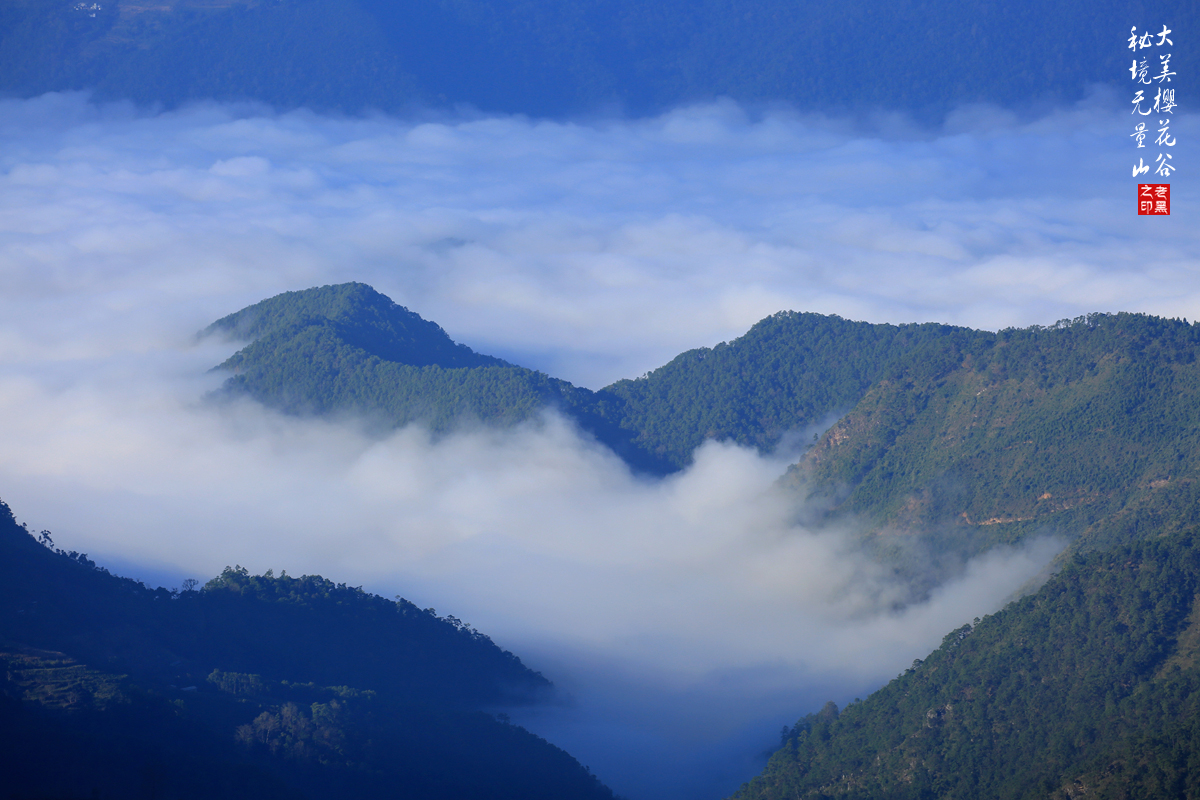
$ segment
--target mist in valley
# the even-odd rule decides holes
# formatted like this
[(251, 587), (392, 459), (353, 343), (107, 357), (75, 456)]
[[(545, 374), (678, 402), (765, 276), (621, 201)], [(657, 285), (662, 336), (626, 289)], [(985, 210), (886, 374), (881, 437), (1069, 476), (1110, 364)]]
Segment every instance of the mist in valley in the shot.
[[(690, 469), (659, 480), (639, 475), (555, 413), (506, 432), (470, 423), (436, 438), (418, 424), (378, 437), (361, 420), (287, 418), (246, 401), (215, 405), (205, 398), (225, 377), (209, 371), (239, 345), (194, 334), (215, 319), (278, 292), (352, 280), (368, 283), (472, 347), (592, 388), (647, 372), (685, 350), (733, 338), (766, 315), (788, 308), (880, 322), (937, 321), (997, 330), (1115, 309), (1194, 318), (1200, 305), (1200, 233), (1184, 221), (1196, 195), (1178, 182), (1172, 218), (1136, 217), (1120, 99), (1098, 92), (1082, 103), (1029, 120), (984, 107), (964, 109), (933, 130), (894, 116), (852, 121), (720, 103), (682, 108), (650, 119), (547, 122), (513, 116), (336, 117), (215, 103), (159, 113), (62, 94), (0, 103), (0, 426), (0, 494), (22, 520), (117, 571), (148, 580), (206, 579), (235, 562), (257, 572), (316, 573), (464, 619), (558, 684), (553, 704), (502, 711), (562, 747), (628, 797), (721, 797), (759, 770), (780, 728), (831, 699), (841, 704), (865, 695), (935, 647), (949, 630), (994, 610), (1049, 562), (1063, 542), (1050, 536), (1023, 550), (995, 550), (936, 576), (925, 594), (861, 551), (855, 527), (810, 528), (803, 500), (778, 485), (796, 449), (766, 455), (718, 441), (703, 445)], [(1180, 164), (1196, 135), (1196, 116), (1176, 119)]]

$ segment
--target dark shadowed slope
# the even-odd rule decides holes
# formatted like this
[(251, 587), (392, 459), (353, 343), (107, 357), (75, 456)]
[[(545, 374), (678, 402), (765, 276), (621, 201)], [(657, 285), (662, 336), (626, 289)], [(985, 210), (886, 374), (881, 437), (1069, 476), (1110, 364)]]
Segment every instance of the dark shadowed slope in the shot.
[(479, 709), (487, 705), (534, 701), (550, 684), (486, 637), (452, 617), (440, 618), (403, 600), (394, 602), (319, 577), (251, 576), (238, 567), (229, 569), (202, 588), (172, 593), (113, 576), (76, 553), (54, 552), (17, 525), (6, 505), (0, 504), (0, 681), (0, 774), (4, 774), (6, 798), (102, 796), (380, 798), (402, 795), (415, 798), (612, 798), (612, 794), (564, 751)]
[(832, 704), (783, 731), (784, 743), (763, 772), (734, 796), (738, 800), (965, 798), (1195, 798), (1200, 794), (1200, 544), (1194, 531), (1078, 557), (1038, 592), (994, 615), (950, 633), (938, 650), (864, 701), (853, 703), (839, 714)]
[[(1195, 44), (1185, 22), (1200, 18), (1196, 0), (1131, 4), (1114, 0), (1059, 0), (1037, 4), (939, 0), (920, 4), (854, 0), (728, 2), (721, 0), (666, 0), (652, 4), (623, 0), (581, 0), (577, 2), (497, 0), (119, 0), (8, 0), (0, 5), (0, 90), (28, 97), (52, 90), (95, 89), (104, 97), (173, 105), (195, 99), (255, 99), (287, 108), (402, 110), (415, 103), (449, 107), (465, 102), (487, 111), (550, 115), (586, 112), (613, 105), (640, 113), (724, 96), (745, 102), (786, 101), (819, 112), (879, 109), (942, 113), (962, 103), (987, 102), (1019, 107), (1078, 99), (1092, 83), (1121, 84), (1129, 65), (1124, 43), (1131, 25), (1157, 33), (1164, 23), (1176, 29), (1174, 63), (1194, 63)], [(1189, 84), (1179, 85), (1179, 106), (1188, 108)]]

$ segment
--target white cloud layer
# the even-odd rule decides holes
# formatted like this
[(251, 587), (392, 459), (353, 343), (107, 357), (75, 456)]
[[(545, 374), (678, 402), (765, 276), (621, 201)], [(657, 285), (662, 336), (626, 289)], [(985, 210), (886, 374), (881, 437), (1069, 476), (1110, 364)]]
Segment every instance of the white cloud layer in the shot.
[[(684, 349), (729, 339), (769, 313), (788, 308), (883, 322), (937, 321), (989, 328), (1042, 324), (1096, 310), (1144, 311), (1169, 316), (1200, 316), (1200, 237), (1190, 162), (1200, 130), (1195, 116), (1176, 116), (1172, 217), (1137, 217), (1130, 167), (1137, 152), (1123, 98), (1106, 95), (1027, 123), (988, 109), (967, 109), (937, 132), (924, 132), (887, 118), (868, 128), (780, 111), (753, 116), (731, 103), (684, 108), (649, 120), (559, 124), (514, 117), (415, 121), (318, 117), (304, 112), (272, 116), (255, 107), (202, 106), (151, 116), (124, 106), (91, 106), (79, 95), (48, 95), (37, 100), (0, 102), (0, 271), (10, 303), (29, 293), (55, 303), (62, 316), (0, 339), (0, 357), (24, 357), (62, 336), (63, 316), (83, 331), (126, 303), (127, 342), (144, 341), (167, 327), (178, 335), (267, 295), (326, 282), (361, 279), (446, 328), (455, 339), (594, 388), (653, 368)], [(158, 316), (135, 299), (153, 295)]]
[(513, 431), (465, 430), (437, 440), (415, 425), (382, 440), (366, 437), (354, 425), (284, 418), (250, 403), (217, 407), (195, 401), (215, 380), (202, 372), (223, 353), (209, 345), (11, 370), (0, 379), (0, 485), (20, 516), (54, 531), (58, 542), (110, 564), (126, 562), (206, 579), (234, 561), (257, 573), (270, 568), (323, 574), (463, 617), (557, 680), (577, 699), (574, 705), (513, 714), (590, 764), (603, 777), (639, 797), (707, 796), (752, 775), (749, 755), (760, 752), (778, 725), (832, 696), (864, 695), (969, 618), (989, 611), (1053, 557), (1053, 544), (981, 557), (927, 601), (897, 612), (889, 607), (908, 593), (837, 531), (812, 532), (796, 524), (796, 500), (775, 485), (785, 465), (736, 446), (708, 443), (687, 472), (656, 482), (634, 477), (620, 460), (555, 416)]
[(50, 527), (63, 545), (138, 568), (208, 577), (227, 564), (326, 574), (466, 618), (576, 693), (579, 704), (528, 719), (622, 790), (650, 797), (705, 796), (751, 774), (764, 719), (777, 727), (827, 699), (866, 694), (969, 618), (991, 610), (1051, 557), (1051, 547), (993, 553), (904, 613), (887, 609), (904, 592), (835, 533), (796, 527), (793, 502), (773, 486), (785, 465), (730, 446), (707, 444), (687, 473), (648, 483), (555, 417), (509, 433), (469, 429), (435, 442), (415, 426), (372, 441), (348, 424), (288, 420), (246, 404), (217, 410), (199, 402), (231, 347), (191, 337), (213, 319), (277, 292), (348, 280), (366, 281), (473, 347), (594, 387), (656, 367), (684, 349), (728, 339), (784, 307), (890, 323), (931, 320), (991, 328), (1042, 323), (1101, 309), (1200, 317), (1200, 229), (1194, 224), (1197, 195), (1186, 175), (1197, 118), (1179, 116), (1172, 218), (1136, 217), (1125, 109), (1110, 96), (1024, 123), (982, 108), (960, 114), (937, 133), (878, 119), (869, 127), (776, 111), (753, 116), (729, 103), (687, 108), (648, 120), (554, 123), (515, 118), (345, 119), (214, 104), (154, 115), (69, 94), (0, 103), (0, 493), (34, 528)]

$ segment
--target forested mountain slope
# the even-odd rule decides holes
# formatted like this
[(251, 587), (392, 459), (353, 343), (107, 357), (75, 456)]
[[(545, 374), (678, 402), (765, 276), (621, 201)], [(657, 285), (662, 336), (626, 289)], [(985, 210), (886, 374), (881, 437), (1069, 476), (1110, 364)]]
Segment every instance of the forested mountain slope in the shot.
[(439, 326), (396, 304), (364, 284), (348, 283), (297, 292), (289, 292), (257, 303), (214, 322), (202, 334), (224, 333), (232, 338), (255, 342), (251, 348), (230, 358), (223, 366), (240, 372), (254, 362), (256, 349), (274, 349), (305, 327), (318, 326), (327, 328), (346, 343), (380, 359), (418, 366), (436, 365), (445, 368), (485, 366), (508, 367), (512, 365), (500, 359), (475, 353), (464, 345), (454, 343)]
[[(1131, 25), (1158, 32), (1164, 23), (1181, 31), (1173, 40), (1175, 63), (1193, 63), (1194, 43), (1184, 30), (1184, 20), (1200, 18), (1196, 0), (1138, 3), (1062, 0), (1039, 4), (1034, 15), (1023, 4), (937, 0), (920, 4), (851, 0), (733, 2), (729, 0), (666, 0), (650, 5), (629, 0), (532, 0), (95, 0), (8, 0), (0, 5), (0, 91), (23, 96), (72, 89), (95, 89), (101, 96), (169, 106), (197, 99), (255, 99), (287, 108), (404, 110), (415, 103), (449, 107), (465, 103), (487, 111), (559, 116), (613, 106), (638, 113), (727, 96), (743, 102), (784, 101), (818, 112), (893, 110), (942, 113), (962, 103), (987, 102), (1018, 106), (1078, 99), (1092, 84), (1119, 84), (1128, 66), (1123, 43)], [(1189, 85), (1177, 89), (1179, 106), (1188, 108)]]
[(526, 731), (481, 712), (483, 706), (534, 701), (550, 684), (483, 635), (452, 617), (441, 618), (402, 599), (394, 602), (315, 576), (254, 576), (232, 567), (202, 588), (170, 593), (111, 575), (78, 554), (52, 550), (17, 525), (8, 507), (0, 503), (0, 766), (6, 797), (243, 797), (384, 798), (402, 792), (412, 798), (612, 798), (612, 794), (569, 755)]
[(854, 322), (833, 316), (783, 311), (756, 323), (746, 334), (728, 343), (688, 351), (639, 379), (618, 381), (603, 390), (624, 400), (619, 409), (621, 427), (634, 433), (634, 442), (680, 468), (690, 464), (693, 450), (706, 439), (730, 440), (765, 451), (775, 448), (783, 438), (851, 409), (892, 362), (921, 345), (961, 329), (935, 324), (888, 325)]
[(1076, 557), (1038, 592), (989, 617), (950, 633), (938, 650), (864, 701), (854, 702), (839, 714), (832, 704), (783, 731), (783, 744), (764, 772), (733, 795), (738, 800), (976, 798), (1100, 798), (1195, 798), (1200, 794), (1200, 541), (1195, 531)]
[(638, 469), (663, 474), (689, 465), (695, 448), (707, 438), (731, 440), (768, 452), (788, 433), (796, 433), (854, 405), (886, 367), (915, 347), (958, 330), (945, 325), (875, 325), (813, 314), (782, 312), (764, 320), (735, 341), (687, 352), (641, 379), (620, 381), (596, 392), (473, 351), (453, 341), (439, 328), (363, 284), (352, 283), (284, 293), (216, 321), (203, 334), (221, 333), (249, 343), (219, 366), (233, 373), (223, 389), (229, 395), (243, 394), (290, 413), (310, 414), (355, 413), (390, 427), (419, 421), (441, 432), (466, 419), (504, 426), (526, 421), (548, 406), (563, 412)]
[[(528, 420), (547, 407), (559, 409), (640, 470), (663, 474), (686, 467), (705, 439), (730, 440), (766, 452), (819, 425), (837, 421), (791, 470), (787, 480), (814, 499), (830, 520), (853, 518), (860, 529), (875, 533), (914, 533), (967, 555), (1047, 531), (1079, 540), (1079, 547), (1099, 547), (1200, 523), (1200, 329), (1186, 322), (1131, 314), (1095, 314), (1052, 326), (992, 333), (936, 324), (878, 325), (807, 313), (779, 312), (730, 342), (686, 352), (640, 379), (622, 380), (596, 392), (455, 345), (443, 330), (362, 284), (344, 284), (282, 294), (225, 318), (207, 329), (253, 340), (220, 366), (233, 372), (224, 392), (247, 395), (291, 413), (356, 413), (391, 427), (418, 421), (444, 432), (465, 419), (505, 426)], [(877, 536), (876, 543), (893, 550), (899, 539)]]
[(792, 471), (791, 480), (833, 503), (834, 514), (852, 514), (874, 530), (927, 534), (938, 528), (972, 538), (976, 549), (1046, 531), (1080, 539), (1079, 546), (1092, 549), (1200, 524), (1200, 328), (1187, 322), (1132, 314), (1094, 314), (1052, 327), (988, 332), (958, 331), (920, 346), (889, 367), (858, 404), (829, 430)]
[(611, 421), (619, 416), (610, 406), (620, 399), (597, 393), (455, 344), (439, 326), (400, 306), (365, 284), (350, 283), (281, 294), (228, 316), (210, 325), (201, 335), (221, 333), (249, 343), (218, 367), (233, 373), (222, 390), (227, 396), (246, 395), (291, 414), (356, 414), (387, 429), (418, 421), (441, 433), (464, 421), (479, 421), (504, 427), (532, 419), (546, 407), (559, 409), (639, 469), (660, 473), (670, 467), (630, 442), (631, 436)]

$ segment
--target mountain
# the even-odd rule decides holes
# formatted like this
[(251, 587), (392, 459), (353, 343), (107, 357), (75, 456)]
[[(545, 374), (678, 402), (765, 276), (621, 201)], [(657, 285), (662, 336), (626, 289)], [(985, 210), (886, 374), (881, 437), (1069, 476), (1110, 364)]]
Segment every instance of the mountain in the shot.
[(439, 326), (398, 305), (364, 284), (350, 283), (299, 292), (289, 292), (255, 304), (214, 322), (201, 335), (221, 333), (236, 339), (253, 340), (254, 344), (221, 366), (242, 372), (252, 363), (261, 364), (301, 332), (317, 339), (337, 339), (383, 361), (393, 361), (420, 367), (435, 365), (447, 369), (467, 367), (513, 367), (503, 360), (475, 353), (464, 345), (454, 343)]
[(240, 567), (229, 568), (203, 587), (170, 592), (111, 575), (80, 554), (54, 549), (46, 531), (40, 544), (0, 502), (0, 737), (0, 768), (7, 797), (352, 798), (413, 797), (612, 799), (613, 794), (567, 753), (481, 709), (536, 701), (551, 684), (482, 634), (453, 617), (440, 618), (402, 599), (392, 601), (316, 576), (252, 576)]
[(877, 799), (992, 797), (1067, 800), (1074, 798), (1194, 798), (1200, 793), (1200, 535), (1191, 531), (1076, 557), (1037, 593), (947, 635), (941, 647), (864, 701), (856, 701), (840, 712), (833, 703), (782, 732), (783, 743), (764, 771), (733, 796), (734, 800)]
[(226, 397), (247, 396), (291, 414), (356, 414), (388, 428), (419, 421), (441, 433), (468, 419), (505, 427), (530, 420), (547, 407), (560, 410), (638, 469), (661, 474), (670, 466), (630, 440), (632, 435), (618, 426), (620, 398), (604, 393), (597, 393), (455, 344), (439, 326), (400, 306), (365, 284), (350, 283), (281, 294), (216, 321), (200, 335), (222, 334), (249, 343), (217, 368), (233, 372), (222, 391)]
[(281, 294), (216, 321), (200, 335), (220, 334), (248, 344), (217, 367), (232, 373), (222, 392), (228, 396), (243, 395), (294, 414), (356, 413), (391, 427), (420, 421), (440, 432), (467, 418), (505, 427), (528, 420), (548, 406), (560, 410), (640, 470), (662, 475), (688, 466), (695, 448), (709, 438), (734, 441), (766, 452), (775, 449), (785, 438), (855, 405), (887, 366), (915, 348), (961, 329), (935, 324), (892, 326), (847, 321), (835, 316), (782, 312), (762, 321), (734, 341), (686, 352), (642, 378), (619, 381), (596, 392), (481, 354), (451, 340), (442, 329), (363, 284), (350, 283)]
[[(1043, 327), (988, 332), (937, 324), (879, 325), (808, 313), (780, 312), (761, 321), (736, 340), (686, 352), (637, 380), (622, 380), (595, 392), (455, 346), (441, 330), (358, 283), (284, 294), (219, 321), (213, 328), (259, 337), (222, 366), (235, 372), (224, 392), (244, 393), (289, 412), (368, 414), (389, 427), (419, 420), (446, 431), (464, 417), (506, 426), (531, 418), (543, 408), (556, 407), (641, 472), (662, 476), (689, 466), (695, 449), (707, 439), (725, 440), (779, 454), (804, 450), (781, 481), (801, 498), (805, 525), (855, 531), (861, 546), (905, 580), (911, 600), (919, 600), (988, 549), (1050, 535), (1068, 542), (1065, 554), (1104, 548), (1200, 526), (1200, 328), (1185, 321), (1134, 314), (1093, 314)], [(395, 334), (405, 325), (428, 334)]]
[[(244, 394), (291, 413), (357, 413), (392, 427), (419, 420), (442, 432), (465, 418), (506, 426), (533, 418), (545, 407), (557, 408), (640, 470), (661, 475), (689, 466), (694, 450), (707, 439), (729, 440), (764, 452), (809, 446), (784, 480), (822, 512), (814, 524), (853, 523), (882, 555), (899, 559), (911, 540), (919, 540), (918, 559), (935, 552), (952, 564), (994, 546), (1049, 533), (1073, 539), (1075, 548), (1098, 548), (1200, 525), (1200, 328), (1184, 321), (1134, 314), (1093, 314), (1050, 326), (989, 332), (937, 324), (881, 325), (807, 313), (777, 312), (729, 343), (692, 350), (638, 379), (618, 381), (596, 393), (454, 344), (443, 330), (360, 283), (285, 293), (228, 316), (205, 331), (252, 340), (220, 367), (233, 373), (223, 392)], [(798, 440), (829, 427), (815, 442)]]
[(902, 565), (914, 541), (921, 570), (937, 572), (939, 558), (960, 559), (995, 546), (1053, 532), (1071, 543), (1058, 563), (1063, 569), (1039, 590), (991, 617), (950, 633), (938, 650), (870, 697), (839, 712), (832, 703), (783, 732), (783, 744), (762, 775), (742, 787), (735, 800), (782, 798), (1128, 798), (1200, 797), (1200, 679), (1196, 656), (1200, 640), (1200, 388), (1200, 328), (1187, 322), (1136, 314), (1091, 314), (1045, 327), (989, 332), (952, 329), (903, 353), (791, 469), (785, 480), (824, 510), (824, 523), (855, 523), (882, 556)]
[(633, 435), (632, 441), (679, 469), (691, 463), (693, 450), (707, 439), (728, 440), (769, 453), (790, 437), (848, 411), (861, 399), (889, 365), (913, 349), (962, 329), (936, 324), (889, 325), (847, 321), (839, 317), (783, 311), (756, 323), (746, 334), (730, 342), (686, 352), (640, 379), (618, 381), (603, 390), (624, 402), (609, 404), (620, 416), (618, 424)]
[(874, 531), (925, 536), (940, 530), (977, 550), (1050, 531), (1077, 540), (1076, 546), (1091, 550), (1200, 525), (1200, 328), (1187, 322), (1134, 314), (1092, 314), (1052, 326), (998, 332), (955, 331), (915, 348), (895, 362), (795, 466), (790, 481), (829, 504), (832, 516), (853, 517)]
[[(583, 0), (568, 4), (546, 0), (211, 0), (8, 0), (0, 6), (0, 92), (28, 98), (49, 91), (92, 89), (102, 98), (171, 106), (200, 99), (257, 100), (283, 108), (402, 111), (416, 105), (451, 107), (466, 103), (487, 112), (563, 115), (614, 107), (638, 114), (725, 96), (750, 104), (783, 101), (820, 112), (896, 110), (941, 114), (963, 103), (988, 102), (1021, 107), (1078, 99), (1095, 83), (1124, 88), (1129, 64), (1124, 43), (1131, 25), (1158, 32), (1164, 23), (1182, 30), (1172, 41), (1175, 63), (1194, 63), (1194, 42), (1183, 30), (1185, 20), (1200, 17), (1195, 0), (1143, 2), (1061, 0), (1038, 4), (1034, 14), (1023, 4), (937, 0), (917, 4), (854, 0), (732, 2), (728, 0), (664, 0), (651, 6), (631, 0)], [(1186, 82), (1178, 88), (1181, 108), (1191, 97)]]

